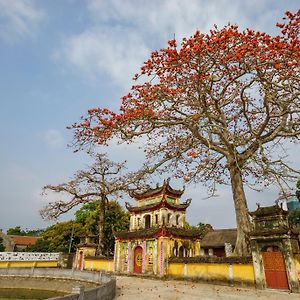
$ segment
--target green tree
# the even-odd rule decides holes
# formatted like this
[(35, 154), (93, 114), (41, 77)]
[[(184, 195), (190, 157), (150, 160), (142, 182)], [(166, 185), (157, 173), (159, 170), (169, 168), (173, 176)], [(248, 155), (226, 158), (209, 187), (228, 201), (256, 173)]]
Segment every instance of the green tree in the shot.
[(30, 229), (25, 232), (26, 234), (24, 235), (29, 236), (41, 236), (44, 230), (45, 229)]
[(73, 236), (71, 248), (71, 252), (74, 252), (76, 244), (79, 244), (80, 240), (80, 236), (83, 234), (82, 225), (72, 221), (67, 221), (65, 222), (61, 222), (51, 226), (46, 229), (45, 230), (42, 235), (44, 242), (40, 242), (37, 246), (46, 246), (49, 252), (63, 252), (68, 253), (72, 232), (73, 230)]
[(26, 235), (26, 231), (22, 230), (20, 226), (17, 226), (13, 228), (9, 228), (7, 231), (7, 235), (15, 235), (24, 236)]
[[(113, 230), (129, 230), (129, 213), (125, 211), (121, 205), (116, 201), (110, 201), (107, 205), (105, 212), (104, 238), (104, 245), (103, 252), (108, 256), (112, 255), (114, 248), (114, 239)], [(98, 223), (99, 205), (99, 201), (94, 201), (96, 202), (86, 204), (81, 207), (75, 214), (75, 221), (82, 224), (83, 228), (85, 232), (90, 232), (94, 234), (98, 234), (98, 229), (97, 227)]]
[(298, 227), (299, 225), (300, 227), (300, 208), (296, 208), (296, 209), (291, 210), (288, 215), (288, 218), (290, 225)]
[(27, 246), (26, 251), (27, 252), (49, 252), (53, 252), (53, 250), (51, 251), (50, 248), (50, 241), (48, 240), (40, 239), (33, 245), (31, 245)]
[(184, 228), (187, 229), (199, 230), (203, 235), (207, 233), (209, 231), (213, 229), (212, 225), (211, 224), (207, 224), (200, 222), (196, 225), (191, 225), (186, 221), (185, 220)]

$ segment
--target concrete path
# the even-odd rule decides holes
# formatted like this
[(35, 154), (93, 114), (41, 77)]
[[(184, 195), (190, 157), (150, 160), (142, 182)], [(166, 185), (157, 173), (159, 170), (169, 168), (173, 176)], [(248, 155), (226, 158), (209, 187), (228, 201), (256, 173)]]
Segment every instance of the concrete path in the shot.
[(237, 299), (242, 300), (250, 299), (267, 300), (300, 300), (300, 294), (295, 294), (287, 292), (274, 290), (267, 290), (259, 291), (252, 288), (242, 288), (222, 286), (203, 283), (197, 283), (188, 281), (184, 281), (166, 280), (168, 281), (136, 277), (117, 276), (117, 293), (116, 300), (150, 300), (154, 299), (173, 300), (194, 300), (198, 299), (205, 300), (212, 300), (216, 299), (223, 300), (233, 300)]

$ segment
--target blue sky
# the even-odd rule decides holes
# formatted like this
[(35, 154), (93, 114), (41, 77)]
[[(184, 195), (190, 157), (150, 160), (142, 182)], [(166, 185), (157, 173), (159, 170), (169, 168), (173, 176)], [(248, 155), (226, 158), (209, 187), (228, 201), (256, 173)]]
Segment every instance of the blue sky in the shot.
[[(121, 98), (131, 86), (131, 78), (152, 51), (164, 47), (168, 39), (192, 35), (196, 29), (206, 33), (214, 24), (222, 26), (230, 22), (238, 25), (242, 28), (249, 27), (275, 34), (275, 24), (280, 20), (286, 10), (295, 11), (300, 7), (300, 1), (226, 0), (213, 1), (191, 0), (154, 0), (150, 1), (116, 0), (43, 0), (39, 1), (21, 0), (0, 0), (0, 120), (1, 124), (0, 137), (1, 142), (0, 153), (0, 228), (5, 229), (19, 225), (25, 228), (40, 228), (50, 225), (40, 218), (38, 211), (48, 200), (40, 196), (42, 186), (50, 183), (55, 184), (68, 180), (75, 171), (84, 167), (89, 160), (83, 152), (75, 154), (66, 146), (72, 139), (72, 134), (65, 127), (78, 120), (89, 108), (98, 106), (116, 109)], [(219, 198), (205, 200), (206, 190), (201, 186), (191, 186), (186, 189), (185, 197), (192, 197), (193, 201), (188, 214), (188, 221), (195, 224), (200, 221), (210, 223), (216, 227), (232, 227), (235, 223), (230, 189), (224, 186), (219, 189)], [(275, 186), (263, 193), (247, 192), (250, 209), (257, 201), (264, 205), (273, 203), (278, 191)], [(113, 158), (118, 158), (142, 161), (142, 155), (137, 152), (137, 147), (133, 145), (120, 151), (116, 148), (108, 149)], [(296, 167), (300, 168), (299, 146), (290, 145), (290, 159)]]

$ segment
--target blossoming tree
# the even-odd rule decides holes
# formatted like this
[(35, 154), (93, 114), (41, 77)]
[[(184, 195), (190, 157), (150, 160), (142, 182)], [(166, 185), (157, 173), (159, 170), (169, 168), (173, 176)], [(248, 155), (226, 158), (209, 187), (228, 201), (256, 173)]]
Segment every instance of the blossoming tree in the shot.
[(167, 48), (152, 53), (150, 58), (144, 63), (139, 74), (133, 76), (137, 83), (123, 99), (119, 112), (113, 112), (105, 108), (90, 109), (82, 121), (71, 126), (75, 131), (75, 146), (83, 148), (92, 144), (107, 144), (113, 137), (133, 143), (139, 137), (144, 137), (147, 141), (145, 148), (147, 155), (147, 163), (151, 168), (169, 171), (189, 182), (206, 182), (213, 192), (215, 184), (231, 183), (237, 226), (237, 240), (235, 251), (237, 255), (249, 254), (248, 234), (251, 228), (244, 188), (245, 184), (254, 185), (261, 184), (265, 186), (276, 181), (281, 185), (294, 176), (296, 172), (285, 161), (284, 156), (276, 150), (282, 147), (285, 140), (297, 140), (300, 136), (299, 62), (300, 54), (299, 32), (300, 10), (296, 13), (287, 12), (282, 24), (276, 24), (282, 31), (277, 37), (250, 29), (240, 31), (237, 26), (228, 25), (221, 29), (215, 27), (207, 35), (197, 31), (193, 37), (184, 38), (179, 48), (176, 40), (170, 40)]

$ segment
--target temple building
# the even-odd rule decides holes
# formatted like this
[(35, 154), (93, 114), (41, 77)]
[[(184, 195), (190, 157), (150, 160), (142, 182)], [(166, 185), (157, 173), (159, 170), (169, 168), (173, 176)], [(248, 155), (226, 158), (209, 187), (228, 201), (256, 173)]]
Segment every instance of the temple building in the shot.
[(191, 202), (191, 198), (180, 204), (180, 198), (185, 190), (175, 190), (169, 185), (169, 181), (164, 181), (163, 185), (147, 191), (142, 193), (133, 193), (132, 196), (136, 202), (135, 207), (126, 202), (126, 207), (130, 213), (130, 227), (128, 231), (122, 231), (114, 232), (115, 236), (115, 243), (114, 264), (116, 272), (127, 273), (146, 273), (164, 276), (166, 273), (168, 262), (168, 258), (172, 256), (185, 257), (192, 257), (200, 255), (200, 244), (201, 232), (198, 230), (189, 230), (185, 229), (185, 218), (186, 210)]

